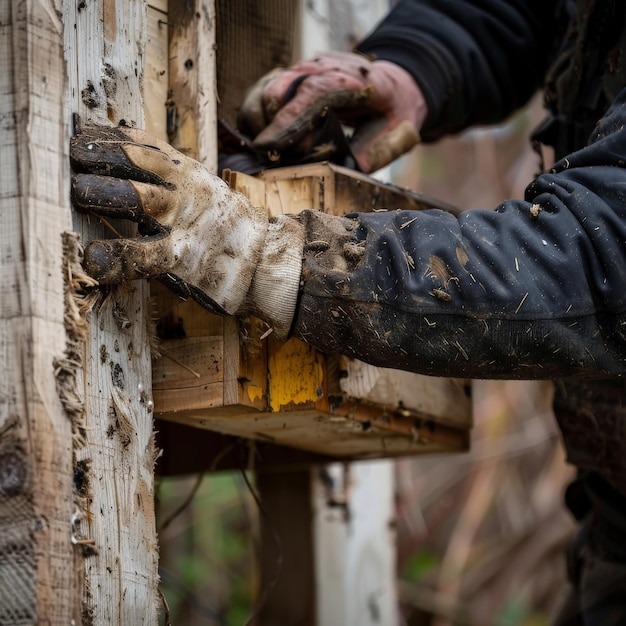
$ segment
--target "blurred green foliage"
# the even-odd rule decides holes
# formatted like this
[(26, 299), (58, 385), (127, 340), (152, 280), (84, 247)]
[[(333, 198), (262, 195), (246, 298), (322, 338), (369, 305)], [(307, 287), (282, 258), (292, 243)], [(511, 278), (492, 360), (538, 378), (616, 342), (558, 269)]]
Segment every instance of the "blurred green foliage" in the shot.
[(401, 574), (401, 578), (410, 582), (418, 582), (423, 580), (426, 576), (434, 571), (438, 567), (440, 558), (436, 554), (426, 551), (420, 551), (411, 556), (405, 565)]
[[(195, 487), (197, 477), (160, 479), (158, 487), (157, 527), (169, 523), (159, 535), (161, 555), (161, 590), (169, 606), (169, 619), (172, 624), (190, 626), (231, 626), (244, 624), (253, 611), (253, 596), (257, 585), (256, 548), (256, 512), (254, 503), (241, 475), (229, 472), (204, 476), (190, 503), (168, 523), (169, 519), (187, 499)], [(165, 624), (165, 611), (161, 620)]]
[(546, 615), (536, 613), (528, 604), (528, 602), (521, 598), (514, 598), (508, 602), (500, 614), (495, 620), (495, 626), (549, 626), (549, 621)]

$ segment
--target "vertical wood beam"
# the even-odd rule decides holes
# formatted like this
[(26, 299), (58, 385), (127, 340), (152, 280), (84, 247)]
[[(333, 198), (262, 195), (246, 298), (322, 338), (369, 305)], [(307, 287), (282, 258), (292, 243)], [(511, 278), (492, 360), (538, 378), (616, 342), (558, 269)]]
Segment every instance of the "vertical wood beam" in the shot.
[[(75, 461), (81, 472), (80, 498), (82, 507), (77, 514), (75, 529), (76, 540), (85, 550), (83, 600), (83, 619), (88, 624), (158, 624), (158, 552), (154, 517), (153, 474), (155, 451), (152, 422), (151, 379), (148, 308), (148, 285), (142, 280), (128, 287), (113, 289), (89, 315), (88, 333), (77, 390), (84, 403), (84, 432), (76, 438)], [(142, 92), (147, 27), (146, 4), (143, 0), (104, 0), (100, 2), (63, 2), (63, 13), (68, 81), (68, 113), (79, 113), (82, 123), (124, 124), (142, 127), (144, 120)], [(112, 234), (94, 219), (79, 217), (75, 225), (83, 242)], [(125, 235), (134, 230), (116, 224), (116, 228)]]
[(315, 552), (318, 626), (333, 626), (338, 623), (347, 626), (373, 626), (398, 623), (397, 607), (394, 510), (394, 493), (393, 464), (387, 461), (377, 462), (359, 462), (345, 465), (333, 464), (324, 468), (323, 473), (314, 473), (313, 492), (313, 533), (315, 540)]
[(217, 102), (215, 72), (215, 9), (213, 0), (182, 0), (171, 3), (169, 7), (170, 59), (169, 70), (172, 101), (171, 121), (169, 131), (171, 143), (175, 148), (199, 161), (208, 169), (215, 173), (217, 169)]
[[(179, 0), (168, 5), (169, 57), (169, 90), (167, 106), (167, 135), (172, 146), (203, 164), (210, 172), (217, 173), (217, 100), (215, 70), (215, 33), (216, 25), (214, 0)], [(215, 384), (210, 391), (199, 382), (192, 392), (196, 401), (203, 406), (214, 401), (218, 406), (236, 401), (237, 395), (237, 360), (226, 359), (225, 353), (228, 348), (238, 355), (238, 334), (235, 320), (212, 314), (192, 300), (183, 301), (160, 285), (154, 283), (153, 290), (163, 328), (167, 328), (171, 319), (184, 321), (184, 332), (187, 339), (202, 341), (205, 346), (198, 362), (187, 363), (185, 359), (167, 359), (171, 350), (178, 350), (180, 341), (168, 342), (167, 331), (162, 346), (166, 358), (157, 363), (156, 378), (160, 381), (167, 377), (168, 367), (194, 378), (192, 387), (200, 378), (197, 374), (207, 375), (208, 364), (216, 360), (224, 363), (224, 371), (208, 381)], [(163, 399), (162, 388), (156, 391), (158, 406)], [(181, 385), (180, 393), (186, 393), (185, 385)]]
[(67, 624), (80, 619), (78, 590), (75, 584), (71, 539), (72, 493), (72, 427), (57, 394), (53, 361), (64, 352), (62, 258), (60, 233), (70, 225), (63, 119), (64, 75), (62, 29), (55, 2), (10, 0), (0, 3), (0, 341), (0, 545), (0, 624)]
[(281, 624), (297, 624), (301, 626), (318, 626), (317, 595), (314, 555), (314, 535), (312, 501), (312, 476), (310, 470), (278, 472), (256, 472), (256, 485), (264, 507), (260, 518), (261, 528), (260, 568), (261, 572), (261, 597), (256, 600), (261, 603), (257, 626), (271, 626)]

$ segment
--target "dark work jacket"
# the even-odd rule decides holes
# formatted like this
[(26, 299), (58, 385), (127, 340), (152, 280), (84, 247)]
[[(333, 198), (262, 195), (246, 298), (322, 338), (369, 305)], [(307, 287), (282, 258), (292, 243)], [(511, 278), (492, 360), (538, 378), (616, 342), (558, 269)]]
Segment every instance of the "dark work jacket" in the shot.
[[(422, 140), (431, 141), (474, 125), (499, 122), (524, 103), (542, 86), (547, 106), (555, 118), (572, 126), (560, 132), (568, 134), (567, 143), (558, 147), (558, 158), (585, 145), (595, 125), (622, 89), (626, 75), (626, 32), (626, 3), (616, 0), (406, 0), (399, 2), (373, 33), (357, 46), (361, 52), (396, 63), (411, 73), (421, 88), (428, 104), (429, 115), (422, 129)], [(544, 137), (553, 144), (557, 141), (556, 128)]]
[[(558, 387), (566, 390), (572, 378), (587, 381), (608, 378), (615, 382), (603, 405), (611, 407), (602, 418), (577, 409), (595, 393), (562, 394), (565, 409), (560, 420), (570, 460), (583, 470), (603, 477), (626, 494), (626, 397), (622, 380), (626, 370), (626, 98), (625, 81), (626, 54), (623, 1), (555, 2), (548, 0), (403, 0), (358, 48), (363, 52), (398, 63), (412, 73), (425, 94), (430, 110), (422, 135), (427, 142), (468, 127), (502, 120), (546, 83), (546, 102), (563, 135), (563, 125), (577, 123), (571, 116), (585, 109), (585, 124), (598, 122), (591, 136), (530, 184), (523, 199), (505, 201), (494, 210), (471, 210), (456, 216), (436, 210), (415, 213), (395, 211), (330, 219), (309, 212), (302, 215), (311, 245), (306, 247), (300, 300), (292, 332), (325, 352), (346, 354), (376, 365), (440, 376), (513, 379), (565, 379)], [(599, 29), (602, 22), (605, 33), (585, 31), (581, 11)], [(332, 242), (320, 251), (319, 241)]]

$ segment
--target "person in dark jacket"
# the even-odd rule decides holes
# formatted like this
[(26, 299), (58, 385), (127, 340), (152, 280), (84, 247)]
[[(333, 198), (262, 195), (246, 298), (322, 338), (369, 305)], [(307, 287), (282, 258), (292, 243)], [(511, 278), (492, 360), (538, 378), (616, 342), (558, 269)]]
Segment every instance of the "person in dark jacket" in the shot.
[(549, 117), (536, 134), (536, 140), (555, 146), (556, 164), (529, 184), (524, 199), (507, 200), (494, 210), (468, 210), (457, 217), (441, 211), (359, 213), (337, 218), (307, 211), (270, 220), (197, 163), (135, 129), (87, 129), (72, 139), (73, 199), (78, 210), (139, 221), (142, 239), (94, 241), (85, 249), (85, 268), (103, 284), (153, 276), (213, 311), (230, 315), (255, 314), (270, 323), (279, 337), (298, 336), (324, 352), (346, 354), (374, 364), (434, 375), (470, 378), (554, 379), (558, 390), (555, 406), (569, 460), (580, 469), (579, 480), (567, 491), (567, 502), (583, 528), (569, 554), (570, 576), (575, 590), (557, 622), (561, 626), (626, 624), (626, 312), (626, 4), (620, 0), (402, 0), (354, 52), (325, 54), (270, 73), (252, 88), (241, 109), (241, 128), (253, 136), (257, 148), (306, 153), (311, 150), (310, 134), (329, 111), (355, 129), (350, 145), (356, 166), (369, 173), (410, 149), (419, 140), (429, 142), (475, 125), (501, 121), (543, 87)]

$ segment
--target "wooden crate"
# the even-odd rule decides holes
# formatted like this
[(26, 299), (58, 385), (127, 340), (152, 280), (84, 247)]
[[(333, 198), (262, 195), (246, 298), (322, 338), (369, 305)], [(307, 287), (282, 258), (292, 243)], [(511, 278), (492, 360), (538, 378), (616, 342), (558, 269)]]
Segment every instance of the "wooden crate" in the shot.
[[(153, 390), (156, 415), (160, 418), (232, 435), (261, 440), (331, 456), (355, 459), (467, 450), (471, 425), (470, 401), (464, 381), (431, 377), (376, 367), (346, 357), (324, 355), (296, 338), (281, 342), (272, 337), (266, 324), (254, 318), (239, 320), (209, 315), (193, 302), (181, 302), (172, 294), (161, 289), (158, 295), (160, 316), (161, 356), (153, 365)], [(256, 177), (226, 170), (224, 177), (231, 187), (247, 195), (253, 203), (266, 208), (270, 216), (310, 208), (334, 214), (398, 208), (419, 210), (433, 206), (453, 210), (423, 196), (328, 163), (272, 169)]]

